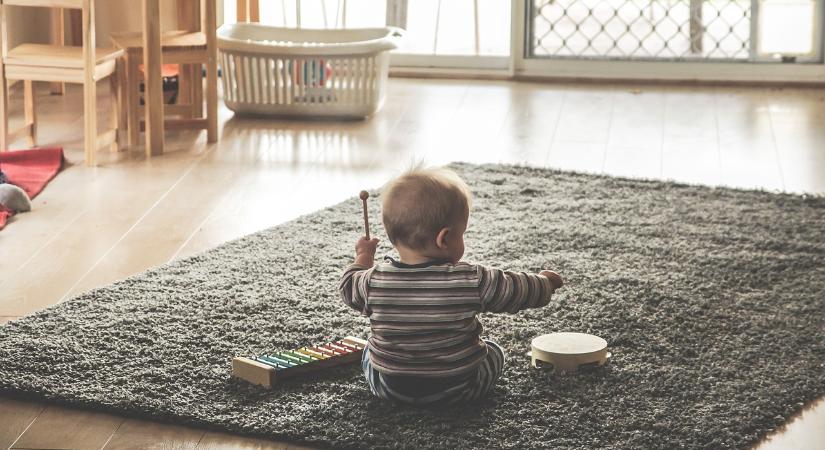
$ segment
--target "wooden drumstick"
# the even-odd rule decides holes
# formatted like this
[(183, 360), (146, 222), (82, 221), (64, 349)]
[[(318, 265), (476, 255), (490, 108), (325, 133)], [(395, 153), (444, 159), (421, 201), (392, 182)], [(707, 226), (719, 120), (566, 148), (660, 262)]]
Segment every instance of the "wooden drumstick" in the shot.
[(362, 200), (364, 221), (365, 234), (367, 239), (370, 240), (370, 235), (368, 214), (367, 199), (369, 198), (369, 194), (366, 190), (362, 190), (359, 195), (360, 199)]

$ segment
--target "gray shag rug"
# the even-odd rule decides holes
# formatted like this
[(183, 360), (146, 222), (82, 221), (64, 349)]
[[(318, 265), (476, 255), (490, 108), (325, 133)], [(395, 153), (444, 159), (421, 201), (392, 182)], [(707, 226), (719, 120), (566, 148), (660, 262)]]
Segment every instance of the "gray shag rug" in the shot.
[[(513, 315), (484, 315), (485, 332), (508, 351), (507, 367), (494, 393), (477, 404), (431, 412), (393, 405), (372, 398), (357, 367), (338, 368), (287, 383), (269, 392), (229, 378), (231, 356), (322, 342), (347, 335), (367, 336), (368, 322), (340, 303), (335, 289), (341, 269), (351, 260), (354, 242), (361, 232), (360, 203), (355, 199), (93, 291), (0, 328), (0, 392), (152, 418), (336, 448), (748, 448), (825, 391), (825, 199), (614, 178), (508, 166), (453, 166), (468, 182), (476, 196), (467, 238), (467, 260), (520, 270), (558, 269), (568, 281), (550, 306)], [(607, 367), (574, 376), (529, 369), (526, 353), (531, 337), (559, 330), (590, 332), (607, 338), (614, 358)], [(379, 216), (378, 199), (371, 200), (373, 223)]]

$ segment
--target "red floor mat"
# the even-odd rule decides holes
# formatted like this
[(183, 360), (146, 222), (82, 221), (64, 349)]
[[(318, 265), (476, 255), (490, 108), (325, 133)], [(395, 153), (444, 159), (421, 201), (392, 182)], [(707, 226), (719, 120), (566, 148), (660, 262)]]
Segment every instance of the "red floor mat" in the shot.
[[(40, 193), (46, 185), (59, 171), (62, 167), (63, 161), (63, 148), (45, 148), (17, 151), (0, 152), (0, 169), (6, 174), (9, 183), (16, 185), (23, 189), (32, 199)], [(0, 207), (0, 230), (4, 227), (7, 220), (13, 213), (7, 209)]]

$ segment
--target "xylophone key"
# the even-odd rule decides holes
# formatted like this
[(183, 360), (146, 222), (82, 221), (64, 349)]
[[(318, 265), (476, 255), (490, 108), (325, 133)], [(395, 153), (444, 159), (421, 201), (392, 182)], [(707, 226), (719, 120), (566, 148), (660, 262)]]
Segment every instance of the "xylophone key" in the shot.
[(298, 352), (294, 351), (285, 351), (287, 352), (283, 352), (300, 360), (305, 363), (311, 362), (315, 359), (313, 358)]
[(300, 348), (302, 349), (297, 349), (296, 351), (311, 357), (317, 360), (320, 360), (328, 358), (328, 356), (322, 354), (307, 348)]
[(333, 351), (322, 346), (317, 346), (319, 347), (312, 347), (311, 350), (316, 351), (326, 356), (327, 358), (335, 356), (335, 354)]
[(275, 368), (276, 370), (280, 370), (284, 368), (286, 368), (274, 362), (268, 361), (267, 359), (260, 357), (255, 357), (254, 360), (265, 365)]
[(342, 348), (337, 347), (332, 344), (324, 344), (324, 348), (329, 351), (333, 353), (333, 356), (337, 356), (344, 355), (345, 353)]
[(348, 349), (336, 344), (332, 343), (328, 344), (329, 348), (330, 347), (334, 350), (339, 352), (342, 354), (347, 354), (352, 352), (352, 350)]
[(284, 368), (288, 368), (296, 365), (281, 358), (279, 358), (269, 355), (262, 355), (258, 358), (281, 366)]
[(359, 342), (351, 339), (345, 338), (342, 341), (342, 342), (350, 345), (357, 348), (359, 350), (363, 350), (364, 346), (363, 342)]
[(284, 351), (277, 353), (278, 357), (290, 362), (294, 365), (298, 365), (303, 364), (304, 361), (296, 357), (291, 355)]
[(342, 341), (339, 341), (335, 343), (335, 344), (345, 348), (349, 350), (351, 352), (356, 352), (360, 350), (360, 349), (352, 345), (346, 343)]

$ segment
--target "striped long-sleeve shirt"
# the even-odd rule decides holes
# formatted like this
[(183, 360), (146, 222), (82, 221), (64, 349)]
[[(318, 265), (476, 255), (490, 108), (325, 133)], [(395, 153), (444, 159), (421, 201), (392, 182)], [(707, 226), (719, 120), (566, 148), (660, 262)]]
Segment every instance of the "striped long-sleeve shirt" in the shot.
[(369, 339), (371, 364), (379, 371), (389, 375), (432, 377), (449, 377), (467, 373), (475, 369), (486, 358), (487, 348), (481, 338), (482, 326), (476, 315), (482, 312), (502, 312), (515, 313), (523, 309), (546, 306), (555, 288), (548, 278), (540, 275), (508, 271), (460, 262), (456, 264), (433, 263), (416, 265), (408, 265), (390, 260), (371, 267), (352, 264), (345, 270), (340, 283), (341, 297), (346, 304), (370, 318), (372, 335)]

